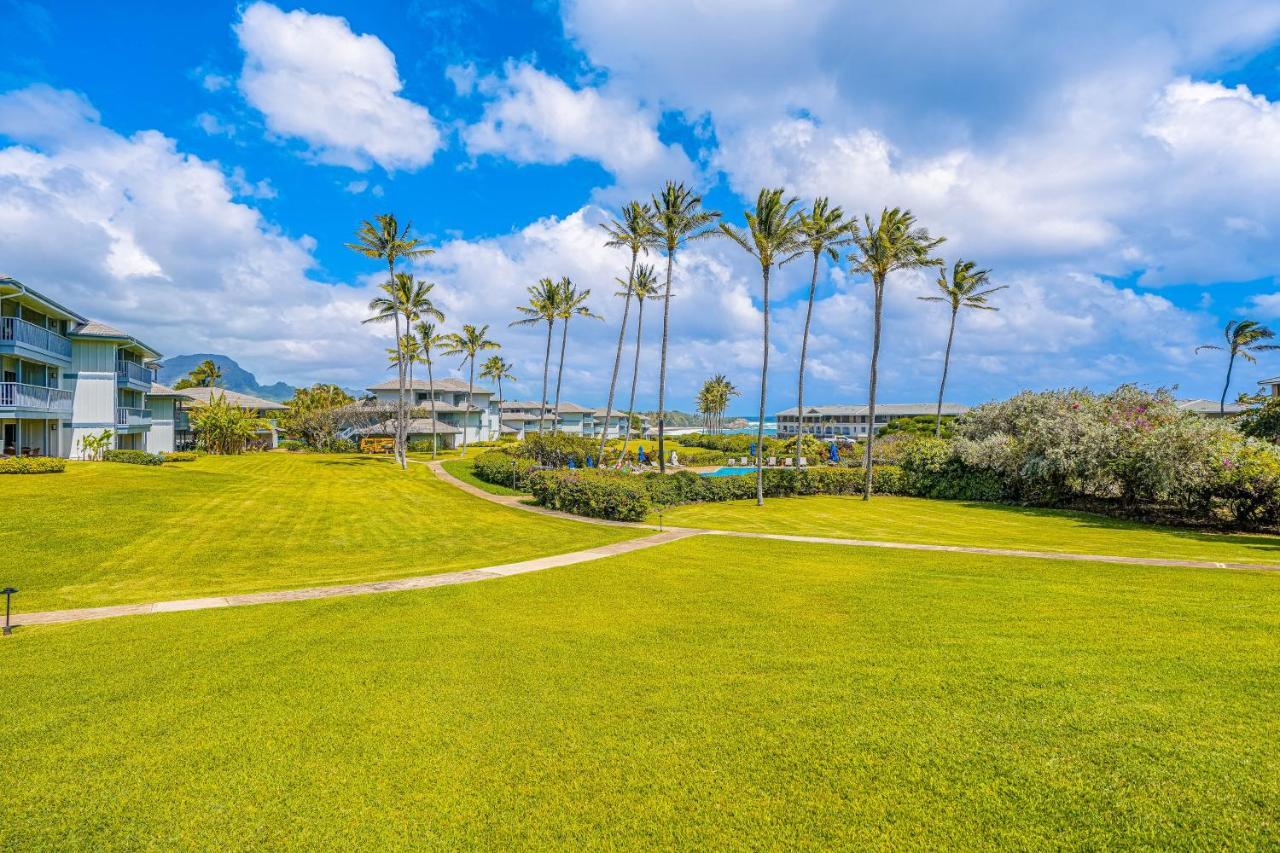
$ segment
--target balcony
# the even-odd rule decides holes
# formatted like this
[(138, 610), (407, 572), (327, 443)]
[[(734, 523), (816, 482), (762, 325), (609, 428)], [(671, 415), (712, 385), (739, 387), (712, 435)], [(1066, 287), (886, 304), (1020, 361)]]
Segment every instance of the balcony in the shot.
[(126, 387), (146, 392), (151, 390), (152, 378), (152, 372), (142, 365), (134, 362), (118, 360), (116, 368), (118, 386)]
[(40, 416), (71, 416), (73, 402), (73, 395), (71, 391), (48, 387), (12, 382), (0, 383), (0, 409), (15, 409), (24, 410)]
[(0, 317), (0, 353), (12, 354), (47, 361), (51, 361), (63, 365), (69, 364), (71, 356), (71, 341), (67, 338), (43, 327), (15, 317)]
[(118, 429), (141, 428), (149, 428), (151, 424), (152, 413), (148, 409), (125, 407), (116, 407), (116, 425)]

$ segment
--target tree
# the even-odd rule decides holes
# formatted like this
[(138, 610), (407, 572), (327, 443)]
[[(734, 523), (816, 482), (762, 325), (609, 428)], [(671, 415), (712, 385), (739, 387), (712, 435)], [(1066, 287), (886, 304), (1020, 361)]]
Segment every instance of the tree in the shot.
[(766, 395), (769, 358), (769, 290), (771, 269), (778, 263), (803, 250), (800, 214), (793, 209), (798, 202), (796, 198), (784, 199), (782, 188), (768, 189), (763, 187), (759, 192), (755, 210), (743, 212), (748, 225), (745, 231), (727, 223), (720, 223), (721, 232), (759, 261), (762, 274), (763, 296), (763, 346), (760, 390), (756, 464), (757, 472), (757, 506), (764, 504), (763, 489), (764, 428), (766, 412)]
[(421, 360), (427, 366), (430, 391), (429, 398), (431, 417), (432, 449), (432, 460), (437, 457), (438, 445), (436, 411), (436, 398), (434, 386), (433, 365), (433, 352), (438, 349), (442, 349), (446, 344), (446, 336), (437, 332), (435, 324), (421, 320), (415, 327)]
[(1226, 347), (1213, 344), (1199, 346), (1194, 350), (1197, 354), (1202, 350), (1228, 351), (1229, 356), (1225, 381), (1220, 401), (1220, 414), (1225, 414), (1225, 400), (1229, 390), (1234, 362), (1238, 356), (1251, 363), (1256, 363), (1255, 353), (1280, 349), (1280, 345), (1258, 343), (1261, 341), (1273, 339), (1276, 334), (1267, 327), (1253, 320), (1233, 320), (1227, 323), (1224, 332)]
[(856, 249), (848, 258), (853, 272), (871, 276), (874, 292), (873, 335), (868, 398), (868, 428), (864, 463), (865, 469), (864, 500), (870, 500), (879, 350), (883, 316), (884, 289), (888, 274), (897, 271), (942, 265), (942, 260), (932, 257), (931, 252), (946, 239), (931, 237), (926, 229), (916, 227), (916, 220), (909, 210), (885, 208), (874, 225), (869, 215), (864, 216), (866, 233), (855, 227), (850, 233)]
[(602, 225), (609, 236), (605, 244), (609, 248), (627, 248), (631, 255), (624, 295), (624, 306), (607, 400), (605, 419), (600, 441), (599, 458), (603, 459), (619, 370), (628, 320), (637, 262), (640, 252), (648, 253), (649, 248), (657, 244), (652, 221), (652, 209), (646, 204), (632, 201), (623, 210), (622, 221), (614, 220)]
[(666, 276), (663, 300), (663, 313), (658, 390), (658, 453), (660, 470), (664, 473), (666, 463), (664, 438), (665, 416), (665, 385), (669, 334), (670, 300), (674, 262), (677, 251), (691, 241), (705, 238), (716, 234), (715, 223), (720, 216), (719, 212), (702, 209), (702, 199), (680, 183), (668, 181), (660, 194), (652, 198), (654, 232), (657, 245), (663, 249), (666, 257)]
[(462, 456), (465, 457), (467, 444), (467, 420), (471, 414), (473, 389), (477, 355), (482, 351), (500, 349), (500, 344), (487, 338), (488, 325), (478, 326), (465, 324), (461, 333), (454, 333), (445, 337), (443, 355), (462, 355), (464, 364), (470, 363), (469, 381), (465, 415), (463, 421), (463, 433)]
[(539, 410), (539, 434), (543, 431), (547, 405), (547, 389), (552, 335), (554, 324), (560, 313), (561, 289), (551, 278), (541, 278), (538, 283), (527, 288), (530, 297), (528, 305), (517, 307), (517, 311), (524, 315), (523, 319), (512, 321), (509, 326), (524, 326), (547, 323), (547, 334), (544, 361), (541, 406)]
[(710, 432), (719, 432), (722, 427), (722, 419), (731, 398), (740, 396), (740, 391), (722, 374), (717, 374), (705, 381), (698, 395), (698, 411), (704, 415), (704, 427)]
[(641, 421), (635, 412), (635, 400), (642, 342), (644, 304), (657, 298), (659, 294), (655, 268), (651, 265), (641, 265), (636, 270), (629, 287), (626, 291), (620, 291), (615, 295), (624, 296), (628, 293), (637, 301), (637, 321), (633, 370), (628, 406), (628, 421), (619, 458), (619, 465), (624, 460), (632, 430), (639, 431)]
[[(800, 212), (800, 239), (805, 251), (812, 253), (813, 263), (800, 354), (797, 393), (797, 433), (803, 435), (804, 380), (807, 357), (807, 348), (821, 258), (825, 253), (834, 263), (840, 260), (840, 250), (852, 242), (853, 222), (846, 221), (841, 206), (831, 207), (827, 197), (815, 198), (812, 210)], [(797, 440), (795, 462), (798, 469), (800, 463), (802, 442)], [(803, 255), (802, 251), (786, 259), (784, 263)]]
[(342, 409), (354, 402), (353, 398), (337, 385), (318, 383), (308, 388), (298, 388), (285, 404), (289, 408), (283, 419), (282, 426), (287, 433), (298, 436), (309, 446), (315, 449), (323, 450), (335, 440), (343, 421)]
[(586, 305), (586, 301), (591, 293), (590, 289), (579, 292), (569, 278), (564, 277), (557, 283), (561, 293), (556, 317), (562, 321), (562, 342), (557, 377), (553, 427), (553, 432), (558, 429), (560, 413), (559, 409), (569, 320), (573, 317), (579, 316), (597, 319), (603, 318), (592, 313)]
[(197, 439), (197, 446), (208, 453), (222, 455), (233, 455), (241, 453), (260, 432), (270, 428), (268, 421), (257, 416), (252, 410), (244, 409), (227, 402), (225, 394), (212, 394), (207, 404), (198, 405), (190, 409), (190, 422)]
[(175, 390), (196, 387), (217, 387), (221, 381), (223, 376), (221, 368), (211, 359), (205, 359), (189, 372), (187, 377), (180, 380), (175, 386)]
[(100, 433), (86, 434), (79, 439), (81, 454), (87, 461), (101, 461), (104, 452), (109, 448), (115, 435), (111, 429), (105, 429)]
[(942, 295), (917, 297), (923, 301), (948, 303), (951, 308), (949, 331), (944, 356), (944, 366), (939, 391), (934, 434), (939, 438), (942, 433), (942, 408), (957, 317), (961, 308), (995, 311), (999, 309), (987, 303), (988, 296), (1008, 286), (988, 287), (990, 270), (976, 270), (976, 262), (958, 260), (954, 263), (950, 282), (944, 268), (940, 269), (936, 284)]
[[(394, 319), (397, 348), (403, 338), (400, 323), (402, 315), (407, 317), (407, 300), (398, 300), (396, 265), (400, 259), (423, 258), (435, 251), (422, 245), (420, 240), (410, 236), (412, 225), (408, 222), (401, 228), (394, 214), (378, 214), (373, 222), (364, 220), (356, 233), (356, 243), (345, 243), (346, 247), (366, 257), (386, 261), (390, 278), (382, 287), (385, 295), (371, 300), (369, 308), (376, 315), (363, 322), (381, 322)], [(395, 441), (396, 453), (403, 470), (407, 468), (405, 449), (407, 415), (405, 393), (405, 362), (401, 358), (398, 362), (398, 384), (397, 427)], [(404, 331), (408, 331), (407, 322)]]
[[(493, 355), (482, 364), (481, 379), (488, 379), (497, 383), (499, 404), (505, 399), (503, 393), (502, 384), (504, 380), (513, 381), (518, 381), (511, 371), (515, 364), (505, 361), (500, 355)], [(499, 406), (499, 423), (501, 423), (501, 406)]]

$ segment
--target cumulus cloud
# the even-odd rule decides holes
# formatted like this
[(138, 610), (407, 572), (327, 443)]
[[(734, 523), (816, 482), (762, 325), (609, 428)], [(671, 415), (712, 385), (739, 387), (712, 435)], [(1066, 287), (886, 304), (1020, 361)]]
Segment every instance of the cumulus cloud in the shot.
[(429, 164), (442, 143), (438, 125), (426, 107), (400, 96), (403, 86), (393, 54), (377, 36), (353, 33), (345, 19), (298, 10), (286, 13), (270, 3), (258, 2), (246, 7), (235, 29), (245, 57), (238, 86), (248, 102), (263, 114), (268, 128), (279, 136), (303, 140), (315, 161), (365, 170), (375, 163), (386, 170), (413, 170)]

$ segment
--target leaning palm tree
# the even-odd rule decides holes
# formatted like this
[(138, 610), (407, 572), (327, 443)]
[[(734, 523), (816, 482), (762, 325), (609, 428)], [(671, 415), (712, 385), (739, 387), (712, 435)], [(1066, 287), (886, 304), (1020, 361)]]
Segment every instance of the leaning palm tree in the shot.
[[(370, 320), (376, 322), (394, 318), (397, 347), (403, 336), (400, 326), (401, 313), (394, 309), (390, 316), (378, 316), (386, 306), (375, 304), (384, 298), (394, 298), (388, 286), (396, 280), (396, 265), (399, 260), (426, 257), (435, 251), (422, 245), (419, 239), (411, 236), (411, 223), (400, 226), (394, 214), (380, 214), (375, 217), (375, 222), (364, 221), (356, 233), (356, 242), (344, 244), (350, 249), (368, 258), (382, 260), (387, 263), (389, 274), (388, 283), (382, 287), (388, 296), (375, 298), (370, 304), (370, 310), (377, 312)], [(402, 469), (408, 468), (404, 452), (404, 434), (406, 415), (405, 384), (406, 377), (405, 366), (402, 359), (398, 366), (398, 393), (396, 450)]]
[(623, 210), (622, 221), (616, 220), (601, 225), (609, 235), (605, 245), (611, 248), (624, 248), (630, 251), (631, 256), (624, 294), (624, 306), (607, 400), (605, 419), (600, 441), (599, 458), (603, 459), (608, 435), (608, 426), (611, 415), (629, 315), (633, 285), (638, 257), (642, 251), (647, 254), (649, 248), (657, 245), (652, 220), (652, 210), (648, 204), (632, 201)]
[(775, 265), (803, 249), (800, 213), (794, 210), (798, 202), (796, 198), (784, 199), (784, 188), (762, 188), (759, 192), (755, 210), (744, 211), (747, 227), (745, 231), (727, 223), (720, 223), (721, 232), (755, 258), (761, 266), (763, 290), (763, 344), (756, 460), (757, 476), (757, 505), (764, 505), (763, 486), (764, 430), (769, 350), (770, 273)]
[[(842, 208), (838, 206), (831, 207), (828, 197), (815, 198), (812, 210), (800, 213), (800, 227), (803, 250), (786, 261), (811, 252), (813, 261), (799, 363), (799, 370), (797, 390), (797, 435), (803, 435), (803, 413), (804, 385), (807, 350), (820, 263), (824, 254), (837, 263), (840, 258), (840, 250), (853, 242), (851, 233), (854, 223), (846, 220)], [(802, 454), (802, 440), (798, 439), (796, 444), (795, 465), (799, 467)]]
[(501, 430), (501, 404), (505, 399), (502, 386), (503, 380), (518, 381), (511, 371), (515, 364), (505, 360), (499, 355), (493, 355), (482, 364), (481, 378), (496, 381), (498, 388), (499, 410), (499, 430)]
[(223, 376), (221, 368), (211, 359), (205, 359), (196, 366), (189, 374), (191, 381), (198, 387), (217, 387)]
[(927, 229), (916, 227), (916, 220), (909, 210), (884, 208), (877, 223), (872, 222), (869, 215), (864, 216), (866, 233), (855, 227), (851, 233), (855, 251), (848, 256), (852, 271), (871, 276), (874, 292), (873, 335), (868, 397), (868, 429), (865, 454), (864, 500), (870, 500), (879, 350), (881, 333), (885, 282), (889, 274), (896, 271), (942, 265), (942, 260), (932, 257), (931, 252), (946, 239), (929, 236)]
[(568, 277), (563, 277), (557, 284), (560, 294), (557, 316), (562, 322), (562, 343), (558, 368), (554, 409), (553, 432), (558, 429), (560, 414), (559, 410), (569, 321), (573, 317), (578, 316), (602, 320), (603, 318), (591, 312), (585, 303), (591, 292), (590, 289), (579, 292)]
[(722, 374), (717, 374), (710, 380), (713, 390), (713, 396), (715, 427), (718, 433), (723, 430), (723, 417), (731, 399), (741, 396), (741, 392)]
[(714, 225), (721, 213), (702, 209), (702, 198), (682, 185), (668, 181), (659, 195), (653, 197), (653, 225), (657, 244), (667, 256), (658, 391), (658, 453), (660, 470), (665, 473), (664, 433), (665, 427), (665, 387), (669, 331), (670, 301), (674, 261), (677, 251), (691, 241), (712, 236), (717, 233)]
[(433, 364), (433, 352), (444, 347), (446, 340), (446, 336), (437, 332), (436, 326), (431, 322), (421, 321), (416, 324), (415, 329), (421, 355), (421, 362), (426, 365), (428, 372), (428, 382), (430, 389), (429, 399), (431, 416), (432, 450), (432, 458), (436, 459), (438, 447), (436, 408), (436, 396), (434, 387)]
[(539, 412), (539, 433), (542, 433), (547, 407), (547, 389), (552, 336), (555, 321), (559, 317), (561, 294), (559, 286), (549, 278), (542, 278), (536, 284), (527, 288), (530, 298), (527, 305), (517, 307), (517, 311), (524, 315), (523, 319), (512, 321), (509, 326), (528, 326), (546, 322), (547, 331), (541, 401)]
[(645, 303), (659, 298), (658, 282), (654, 267), (650, 265), (642, 265), (637, 268), (626, 291), (620, 291), (615, 295), (624, 296), (630, 294), (637, 302), (637, 322), (633, 371), (627, 412), (628, 414), (619, 461), (620, 465), (625, 458), (631, 432), (631, 425), (635, 415), (635, 400), (641, 352), (643, 324), (643, 314)]
[(953, 266), (950, 282), (944, 267), (940, 270), (936, 285), (942, 295), (917, 297), (923, 301), (948, 303), (951, 308), (949, 331), (944, 356), (944, 367), (941, 379), (936, 411), (935, 436), (941, 435), (943, 401), (949, 369), (949, 363), (957, 317), (961, 308), (997, 311), (996, 307), (987, 303), (988, 296), (1008, 286), (989, 287), (989, 270), (978, 270), (974, 261), (957, 260)]
[(1220, 401), (1220, 414), (1225, 414), (1225, 400), (1229, 390), (1234, 362), (1238, 356), (1251, 363), (1257, 363), (1254, 353), (1259, 352), (1280, 350), (1280, 345), (1258, 343), (1261, 341), (1273, 339), (1276, 335), (1271, 329), (1253, 320), (1234, 320), (1227, 323), (1224, 332), (1226, 347), (1213, 344), (1198, 346), (1195, 351), (1207, 350), (1228, 351), (1229, 355), (1226, 377)]
[(469, 363), (470, 370), (465, 412), (463, 422), (463, 441), (461, 455), (465, 458), (467, 446), (467, 420), (471, 414), (474, 379), (477, 355), (482, 351), (500, 349), (500, 344), (487, 338), (488, 324), (479, 327), (465, 323), (461, 333), (453, 333), (446, 337), (442, 354), (447, 355), (462, 355), (464, 364)]

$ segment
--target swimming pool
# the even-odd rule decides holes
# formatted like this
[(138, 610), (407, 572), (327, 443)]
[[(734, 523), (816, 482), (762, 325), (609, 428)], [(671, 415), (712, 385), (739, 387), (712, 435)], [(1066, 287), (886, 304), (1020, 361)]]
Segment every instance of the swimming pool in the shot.
[(756, 467), (722, 467), (714, 471), (701, 473), (701, 476), (708, 477), (713, 477), (734, 476), (755, 473)]

